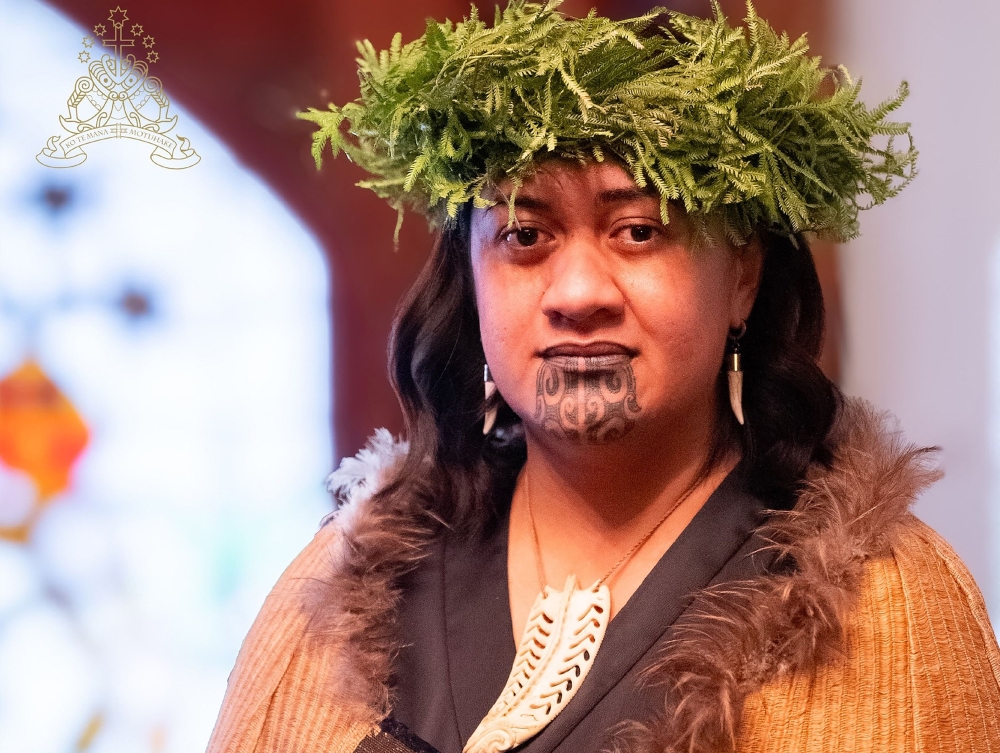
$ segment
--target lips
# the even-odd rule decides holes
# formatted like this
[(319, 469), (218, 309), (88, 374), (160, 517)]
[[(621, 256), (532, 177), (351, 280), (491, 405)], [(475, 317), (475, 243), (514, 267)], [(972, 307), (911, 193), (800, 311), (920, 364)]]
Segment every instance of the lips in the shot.
[(544, 358), (563, 356), (588, 357), (617, 355), (631, 357), (637, 355), (638, 351), (618, 343), (600, 341), (589, 343), (563, 343), (551, 346), (541, 351), (540, 355)]
[(597, 371), (617, 368), (627, 364), (639, 351), (617, 343), (603, 341), (590, 343), (562, 343), (545, 349), (539, 353), (550, 365), (569, 371)]

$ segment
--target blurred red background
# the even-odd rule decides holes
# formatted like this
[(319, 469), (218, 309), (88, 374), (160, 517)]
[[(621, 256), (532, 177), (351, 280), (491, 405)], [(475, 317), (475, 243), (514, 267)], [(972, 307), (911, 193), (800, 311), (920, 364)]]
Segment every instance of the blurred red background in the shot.
[[(244, 164), (259, 174), (317, 236), (328, 255), (332, 296), (334, 392), (332, 417), (336, 456), (353, 453), (379, 425), (401, 431), (401, 416), (386, 377), (386, 344), (395, 305), (424, 262), (432, 242), (421, 217), (409, 214), (404, 223), (398, 252), (391, 242), (396, 213), (370, 192), (353, 186), (365, 175), (348, 160), (327, 161), (319, 173), (310, 154), (312, 124), (294, 118), (294, 112), (309, 106), (323, 108), (330, 101), (342, 104), (358, 96), (355, 41), (368, 37), (378, 49), (386, 47), (397, 30), (405, 41), (421, 35), (426, 18), (461, 20), (471, 6), (462, 0), (344, 2), (233, 0), (209, 3), (180, 0), (169, 3), (132, 0), (124, 7), (130, 18), (155, 30), (160, 59), (152, 72), (162, 80), (167, 94), (218, 135)], [(756, 0), (757, 11), (776, 28), (796, 37), (808, 30), (814, 54), (827, 53), (828, 0)], [(839, 374), (840, 312), (835, 248), (819, 244), (815, 251), (828, 301), (830, 325), (824, 365), (834, 378)], [(51, 3), (88, 29), (108, 17), (108, 0), (57, 0)], [(634, 0), (602, 0), (595, 5), (602, 14), (622, 18), (644, 13), (652, 5)], [(709, 0), (674, 0), (669, 7), (691, 13), (709, 13)], [(569, 15), (585, 15), (594, 2), (566, 0), (561, 9)], [(731, 18), (743, 18), (745, 7), (739, 0), (725, 0), (722, 8)], [(491, 19), (494, 3), (479, 2), (483, 17)]]

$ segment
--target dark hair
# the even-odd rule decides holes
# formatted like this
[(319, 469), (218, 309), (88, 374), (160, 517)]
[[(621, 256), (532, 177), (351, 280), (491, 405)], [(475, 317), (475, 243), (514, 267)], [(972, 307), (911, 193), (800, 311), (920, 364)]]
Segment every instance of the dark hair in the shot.
[[(441, 524), (465, 531), (477, 530), (492, 520), (508, 500), (527, 454), (519, 417), (500, 399), (496, 429), (488, 436), (482, 435), (484, 353), (480, 337), (470, 258), (471, 204), (466, 204), (440, 232), (428, 262), (398, 308), (390, 342), (390, 377), (404, 414), (410, 450), (402, 469), (379, 496), (404, 497)], [(804, 238), (758, 232), (764, 255), (759, 289), (743, 341), (745, 426), (739, 426), (728, 407), (727, 379), (720, 369), (718, 391), (721, 408), (712, 457), (727, 448), (742, 448), (749, 488), (773, 508), (790, 508), (805, 471), (811, 462), (829, 463), (831, 453), (825, 442), (840, 404), (840, 392), (817, 365), (825, 331), (822, 293), (812, 256)]]
[[(818, 366), (825, 334), (825, 310), (823, 296), (812, 253), (804, 236), (757, 231), (764, 255), (759, 287), (741, 344), (744, 373), (743, 402), (746, 425), (741, 427), (727, 410), (722, 414), (732, 419), (719, 422), (717, 445), (740, 446), (747, 463), (749, 488), (773, 508), (788, 509), (795, 504), (798, 488), (808, 466), (815, 461), (828, 467), (833, 457), (827, 439), (842, 402), (842, 393)], [(720, 401), (728, 402), (724, 377), (719, 379)]]

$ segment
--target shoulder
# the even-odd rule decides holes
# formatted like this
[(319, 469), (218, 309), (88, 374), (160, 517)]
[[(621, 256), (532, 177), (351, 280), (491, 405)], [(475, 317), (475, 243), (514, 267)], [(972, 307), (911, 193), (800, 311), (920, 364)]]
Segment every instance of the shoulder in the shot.
[[(374, 715), (356, 693), (344, 692), (343, 683), (366, 685), (358, 674), (366, 669), (356, 656), (350, 664), (342, 661), (338, 648), (351, 631), (384, 617), (375, 606), (387, 600), (372, 592), (372, 579), (365, 575), (353, 579), (350, 563), (375, 530), (390, 531), (384, 514), (372, 509), (371, 498), (390, 478), (409, 448), (406, 443), (394, 440), (388, 431), (380, 428), (357, 456), (346, 458), (328, 480), (328, 487), (337, 502), (337, 510), (324, 518), (314, 536), (282, 574), (267, 597), (241, 647), (209, 745), (209, 753), (241, 753), (264, 749), (319, 749), (335, 738), (339, 743), (360, 738), (371, 731)], [(345, 610), (357, 617), (345, 631), (340, 623)], [(290, 720), (305, 715), (311, 720), (309, 724), (293, 724)]]
[(882, 632), (898, 629), (902, 634), (880, 635), (880, 646), (909, 645), (913, 658), (912, 670), (929, 679), (938, 667), (930, 658), (948, 654), (953, 659), (950, 678), (956, 677), (966, 669), (994, 687), (1000, 685), (1000, 655), (981, 592), (967, 567), (946, 540), (908, 509), (924, 488), (942, 475), (931, 461), (937, 448), (924, 448), (907, 443), (893, 417), (856, 398), (847, 402), (840, 425), (836, 469), (815, 479), (830, 497), (837, 498), (837, 514), (830, 519), (855, 522), (827, 531), (843, 535), (853, 553), (845, 561), (858, 557), (863, 563), (854, 612), (857, 619), (876, 619)]
[[(895, 598), (906, 610), (909, 642), (914, 653), (925, 658), (918, 668), (925, 671), (938, 668), (938, 663), (947, 663), (952, 677), (964, 673), (968, 680), (974, 675), (1000, 688), (1000, 653), (981, 592), (968, 569), (945, 539), (923, 522), (911, 515), (905, 523), (892, 550), (893, 564), (898, 573)], [(996, 708), (1000, 709), (1000, 695), (996, 695)], [(946, 655), (952, 657), (946, 662), (937, 662)]]
[(258, 741), (267, 734), (274, 700), (299, 650), (311, 619), (313, 589), (310, 585), (317, 576), (327, 570), (337, 544), (338, 532), (335, 526), (327, 525), (320, 528), (311, 541), (285, 570), (267, 597), (242, 645), (227, 684), (227, 689), (208, 748), (210, 753), (248, 753), (257, 749)]
[(877, 698), (892, 699), (899, 728), (911, 730), (915, 750), (979, 750), (1000, 747), (1000, 652), (980, 590), (966, 566), (945, 539), (911, 513), (910, 506), (924, 488), (942, 475), (932, 462), (936, 448), (924, 448), (908, 443), (892, 416), (858, 400), (850, 400), (845, 408), (836, 453), (836, 469), (816, 479), (838, 500), (836, 520), (856, 521), (840, 529), (842, 536), (823, 537), (834, 548), (838, 538), (851, 544), (843, 561), (859, 558), (861, 565), (852, 607), (844, 616), (844, 651), (840, 660), (817, 668), (819, 678), (828, 682), (832, 697), (853, 687), (860, 697), (856, 701), (878, 717)]
[(280, 671), (282, 662), (293, 651), (311, 618), (312, 605), (315, 580), (329, 571), (336, 556), (339, 532), (335, 525), (324, 525), (315, 534), (310, 542), (287, 567), (268, 595), (241, 647), (236, 664), (230, 678), (230, 688), (240, 685), (244, 678), (253, 677), (260, 684), (271, 668)]
[(852, 607), (843, 617), (840, 649), (810, 667), (780, 673), (746, 699), (739, 750), (781, 753), (866, 749), (883, 753), (976, 753), (1000, 748), (1000, 654), (981, 594), (964, 564), (941, 536), (909, 513), (900, 519), (889, 551), (863, 561)]
[(990, 750), (1000, 745), (1000, 653), (982, 594), (966, 566), (941, 535), (910, 514), (902, 523), (889, 557), (874, 560), (866, 564), (856, 616), (851, 625), (858, 665), (862, 672), (892, 667), (892, 673), (880, 678), (882, 692), (898, 687), (896, 694), (909, 707), (917, 750)]
[[(943, 537), (912, 514), (903, 519), (888, 556), (870, 560), (865, 564), (856, 610), (861, 616), (879, 620), (882, 626), (881, 637), (907, 643), (916, 657), (973, 651), (982, 660), (986, 678), (1000, 686), (1000, 653), (981, 592), (967, 567)], [(931, 667), (921, 661), (914, 669), (926, 670)], [(951, 668), (956, 670), (967, 662), (962, 660)], [(892, 619), (887, 619), (889, 611), (895, 613)]]
[[(762, 673), (763, 686), (746, 700), (743, 750), (850, 750), (862, 743), (873, 751), (980, 751), (1000, 748), (1000, 654), (981, 594), (967, 568), (943, 538), (909, 512), (912, 501), (941, 474), (933, 465), (933, 449), (909, 444), (890, 415), (862, 401), (848, 400), (835, 431), (834, 460), (828, 468), (813, 468), (796, 509), (777, 523), (776, 538), (799, 566), (792, 574), (777, 577), (760, 593), (781, 595), (767, 613), (769, 626), (796, 617), (780, 632), (782, 645), (803, 648), (797, 657), (786, 650), (771, 663), (783, 668), (774, 674)], [(774, 744), (774, 730), (789, 725), (799, 730)]]

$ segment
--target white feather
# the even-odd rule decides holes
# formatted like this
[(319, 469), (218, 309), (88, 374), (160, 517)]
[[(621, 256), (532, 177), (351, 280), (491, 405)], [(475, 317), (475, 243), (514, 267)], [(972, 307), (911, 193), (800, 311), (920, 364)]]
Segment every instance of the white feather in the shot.
[(327, 489), (333, 494), (338, 509), (324, 518), (324, 523), (333, 516), (341, 513), (346, 508), (356, 508), (359, 503), (368, 499), (389, 480), (392, 469), (405, 458), (409, 450), (409, 443), (401, 439), (394, 439), (391, 433), (385, 428), (378, 428), (365, 446), (355, 456), (343, 458), (338, 469), (329, 474), (326, 480)]

